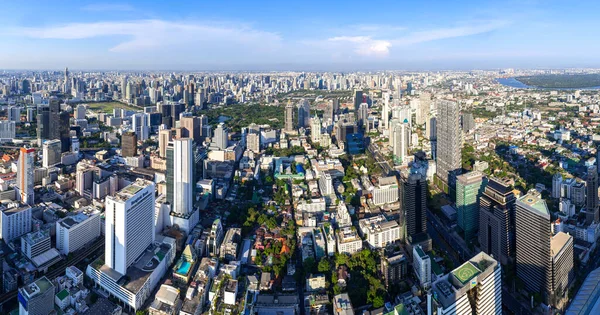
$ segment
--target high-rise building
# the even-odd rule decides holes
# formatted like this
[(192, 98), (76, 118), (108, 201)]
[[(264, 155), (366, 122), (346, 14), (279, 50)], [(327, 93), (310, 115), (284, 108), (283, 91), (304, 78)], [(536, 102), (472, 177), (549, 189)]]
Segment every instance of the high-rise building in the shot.
[(137, 136), (135, 132), (126, 132), (122, 134), (121, 141), (121, 155), (124, 157), (132, 157), (137, 156)]
[(413, 246), (413, 267), (416, 275), (420, 283), (420, 286), (426, 290), (430, 287), (431, 283), (431, 258), (425, 253), (420, 245)]
[(202, 123), (200, 117), (182, 117), (180, 121), (180, 126), (185, 130), (182, 137), (190, 138), (196, 142), (201, 142), (201, 127)]
[(192, 139), (187, 138), (173, 140), (169, 147), (167, 154), (167, 200), (171, 205), (171, 211), (181, 216), (186, 216), (193, 211), (193, 202), (195, 194), (196, 179), (195, 174), (194, 147)]
[(166, 154), (168, 145), (169, 143), (172, 139), (172, 133), (170, 129), (164, 129), (159, 131), (159, 156), (163, 158), (166, 158)]
[(41, 145), (43, 140), (50, 139), (50, 115), (49, 106), (38, 106), (37, 123), (37, 133), (38, 145)]
[(357, 115), (358, 117), (358, 122), (360, 126), (366, 127), (368, 123), (368, 119), (369, 107), (367, 103), (361, 103), (359, 106)]
[(554, 305), (557, 297), (562, 297), (573, 278), (573, 238), (567, 234), (560, 232), (553, 236), (550, 221), (550, 213), (540, 193), (532, 189), (528, 194), (518, 199), (516, 203), (516, 252), (517, 276), (524, 281), (526, 289), (533, 293), (541, 293), (545, 302)]
[(180, 119), (180, 114), (186, 111), (185, 110), (186, 105), (182, 103), (176, 103), (171, 105), (171, 115), (172, 121), (171, 125), (174, 129), (177, 125), (177, 123)]
[(390, 103), (389, 105), (390, 100), (390, 96), (389, 92), (384, 92), (383, 95), (382, 119), (382, 125), (384, 129), (388, 129), (389, 127), (389, 123)]
[(306, 128), (310, 126), (310, 105), (308, 100), (304, 99), (302, 99), (298, 105), (298, 128)]
[(288, 103), (285, 108), (285, 131), (288, 132), (293, 132), (294, 130), (294, 122), (293, 118), (294, 114), (294, 107), (290, 100)]
[(16, 106), (10, 106), (7, 108), (8, 120), (8, 121), (12, 121), (16, 123), (20, 123), (21, 109), (20, 107)]
[(547, 292), (549, 288), (550, 268), (549, 269), (550, 257), (550, 242), (551, 234), (550, 215), (546, 203), (537, 191), (533, 190), (516, 201), (516, 250), (517, 276), (524, 281), (526, 288), (531, 292)]
[(564, 295), (575, 277), (574, 266), (574, 238), (568, 234), (560, 232), (553, 236), (550, 242), (551, 254), (551, 269), (552, 267), (550, 284), (551, 290), (548, 299), (548, 303), (555, 305)]
[(312, 143), (319, 143), (321, 138), (321, 128), (322, 126), (321, 119), (317, 116), (316, 115), (312, 118), (311, 123), (311, 139)]
[(392, 143), (393, 149), (393, 157), (394, 163), (398, 165), (404, 164), (408, 161), (406, 159), (408, 155), (408, 149), (410, 141), (410, 128), (407, 120), (401, 121), (398, 119), (393, 119), (390, 123), (391, 128), (390, 139)]
[(61, 163), (61, 141), (57, 139), (53, 140), (48, 140), (43, 143), (43, 159), (42, 163), (43, 167), (47, 168), (55, 165)]
[(402, 173), (400, 189), (400, 209), (404, 209), (404, 213), (400, 213), (400, 223), (405, 225), (405, 229), (404, 233), (408, 239), (409, 242), (426, 238), (427, 230), (427, 182), (425, 177), (418, 173)]
[(155, 186), (153, 182), (145, 180), (139, 179), (134, 182), (120, 191), (114, 196), (106, 196), (105, 225), (105, 265), (112, 269), (123, 275), (127, 274), (127, 269), (154, 241), (154, 234)]
[(13, 203), (9, 203), (7, 207), (0, 208), (0, 238), (4, 240), (4, 242), (8, 243), (17, 238), (27, 233), (31, 232), (32, 226), (32, 210), (30, 206), (15, 202)]
[(137, 135), (137, 140), (143, 141), (146, 141), (149, 137), (150, 128), (147, 114), (141, 113), (137, 113), (133, 115), (132, 114), (131, 119), (133, 132)]
[(51, 281), (44, 276), (31, 283), (25, 285), (18, 290), (19, 314), (49, 314), (54, 311), (55, 293), (55, 288)]
[(429, 314), (447, 315), (448, 314), (464, 315), (477, 314), (502, 315), (502, 269), (500, 264), (493, 258), (482, 251), (468, 261), (452, 271), (448, 274), (441, 277), (433, 283), (431, 291), (427, 298), (428, 302)]
[(599, 206), (598, 189), (598, 175), (596, 166), (589, 166), (586, 177), (586, 224), (598, 223), (600, 218)]
[(354, 101), (354, 111), (357, 112), (361, 103), (363, 103), (364, 98), (363, 95), (363, 91), (358, 89), (355, 89), (354, 92), (353, 103)]
[(463, 113), (461, 116), (462, 126), (463, 132), (467, 133), (475, 129), (475, 123), (474, 118), (472, 113)]
[(439, 179), (450, 188), (454, 187), (455, 177), (460, 174), (462, 166), (461, 159), (462, 137), (462, 131), (460, 127), (460, 110), (459, 106), (456, 102), (445, 100), (440, 100), (437, 105), (438, 109), (437, 122), (437, 138), (436, 174)]
[(516, 198), (508, 181), (492, 177), (490, 178), (480, 199), (479, 228), (479, 243), (482, 250), (488, 254), (496, 258), (503, 264), (508, 264), (514, 259), (515, 247), (515, 204)]
[(16, 125), (14, 121), (9, 121), (3, 120), (5, 121), (0, 121), (0, 142), (3, 141), (12, 141), (16, 136)]
[(426, 92), (424, 92), (420, 94), (419, 98), (418, 107), (416, 110), (416, 124), (421, 125), (425, 124), (430, 110), (431, 98), (431, 94)]
[(16, 187), (17, 199), (22, 202), (30, 205), (34, 203), (34, 158), (35, 150), (31, 148), (24, 148), (26, 147), (20, 149), (20, 154), (18, 162), (17, 175), (17, 182)]
[(224, 123), (220, 123), (214, 131), (213, 142), (217, 148), (221, 150), (225, 150), (228, 146), (228, 129), (225, 125)]
[(260, 151), (260, 140), (261, 136), (260, 133), (252, 132), (251, 132), (246, 135), (246, 143), (247, 149), (255, 153), (259, 153)]
[(487, 179), (482, 172), (474, 171), (461, 175), (457, 176), (456, 185), (456, 204), (458, 225), (464, 234), (464, 239), (468, 241), (474, 237), (479, 227), (479, 213), (480, 199), (487, 183)]
[(561, 173), (557, 173), (553, 176), (552, 183), (552, 198), (559, 199), (561, 198), (561, 193), (563, 178)]

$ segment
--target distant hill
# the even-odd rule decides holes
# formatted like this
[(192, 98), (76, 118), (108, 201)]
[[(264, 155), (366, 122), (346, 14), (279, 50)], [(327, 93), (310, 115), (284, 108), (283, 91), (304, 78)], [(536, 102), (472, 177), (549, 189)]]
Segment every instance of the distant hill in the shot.
[(574, 89), (581, 88), (600, 87), (600, 74), (556, 74), (554, 75), (546, 75), (524, 76), (516, 77), (515, 79), (522, 83), (532, 87), (547, 88), (572, 88)]

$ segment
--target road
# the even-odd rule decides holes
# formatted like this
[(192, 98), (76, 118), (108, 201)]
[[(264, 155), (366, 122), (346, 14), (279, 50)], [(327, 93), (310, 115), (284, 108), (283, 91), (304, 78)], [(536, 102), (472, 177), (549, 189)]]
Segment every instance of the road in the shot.
[[(66, 267), (77, 264), (90, 255), (99, 250), (104, 250), (104, 237), (100, 237), (98, 241), (94, 242), (91, 246), (87, 247), (75, 255), (69, 260), (64, 260), (58, 263), (54, 269), (46, 273), (45, 276), (51, 280), (65, 273)], [(0, 305), (5, 303), (12, 299), (16, 298), (18, 290), (14, 290), (0, 295)], [(81, 271), (85, 273), (85, 269)]]

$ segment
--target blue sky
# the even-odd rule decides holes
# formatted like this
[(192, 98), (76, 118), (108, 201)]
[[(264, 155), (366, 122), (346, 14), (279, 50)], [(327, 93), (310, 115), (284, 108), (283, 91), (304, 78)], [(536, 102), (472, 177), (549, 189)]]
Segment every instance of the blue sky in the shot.
[(74, 69), (239, 70), (354, 70), (403, 69), (411, 70), (455, 69), (600, 67), (599, 13), (600, 1), (542, 1), (530, 0), (512, 1), (355, 1), (351, 0), (251, 1), (132, 1), (128, 2), (48, 1), (7, 1), (0, 12), (0, 69), (58, 69), (67, 67)]

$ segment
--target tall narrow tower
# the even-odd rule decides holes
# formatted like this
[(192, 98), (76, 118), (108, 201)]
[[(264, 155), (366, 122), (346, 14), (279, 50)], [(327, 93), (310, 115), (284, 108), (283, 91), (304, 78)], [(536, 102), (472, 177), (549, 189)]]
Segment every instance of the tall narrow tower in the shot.
[(437, 159), (436, 172), (439, 179), (446, 184), (453, 188), (456, 176), (459, 175), (462, 167), (461, 158), (462, 136), (462, 131), (460, 125), (459, 105), (455, 102), (446, 100), (442, 100), (438, 102), (437, 129)]
[(586, 178), (586, 224), (597, 223), (599, 222), (599, 209), (598, 186), (598, 175), (596, 166), (590, 166), (587, 173)]
[(293, 119), (294, 111), (294, 107), (290, 100), (286, 106), (285, 111), (285, 131), (288, 132), (293, 132), (294, 130), (294, 124)]
[(17, 198), (22, 202), (30, 205), (34, 203), (34, 158), (35, 150), (31, 148), (26, 148), (24, 147), (20, 149), (20, 154), (18, 162), (17, 177)]

